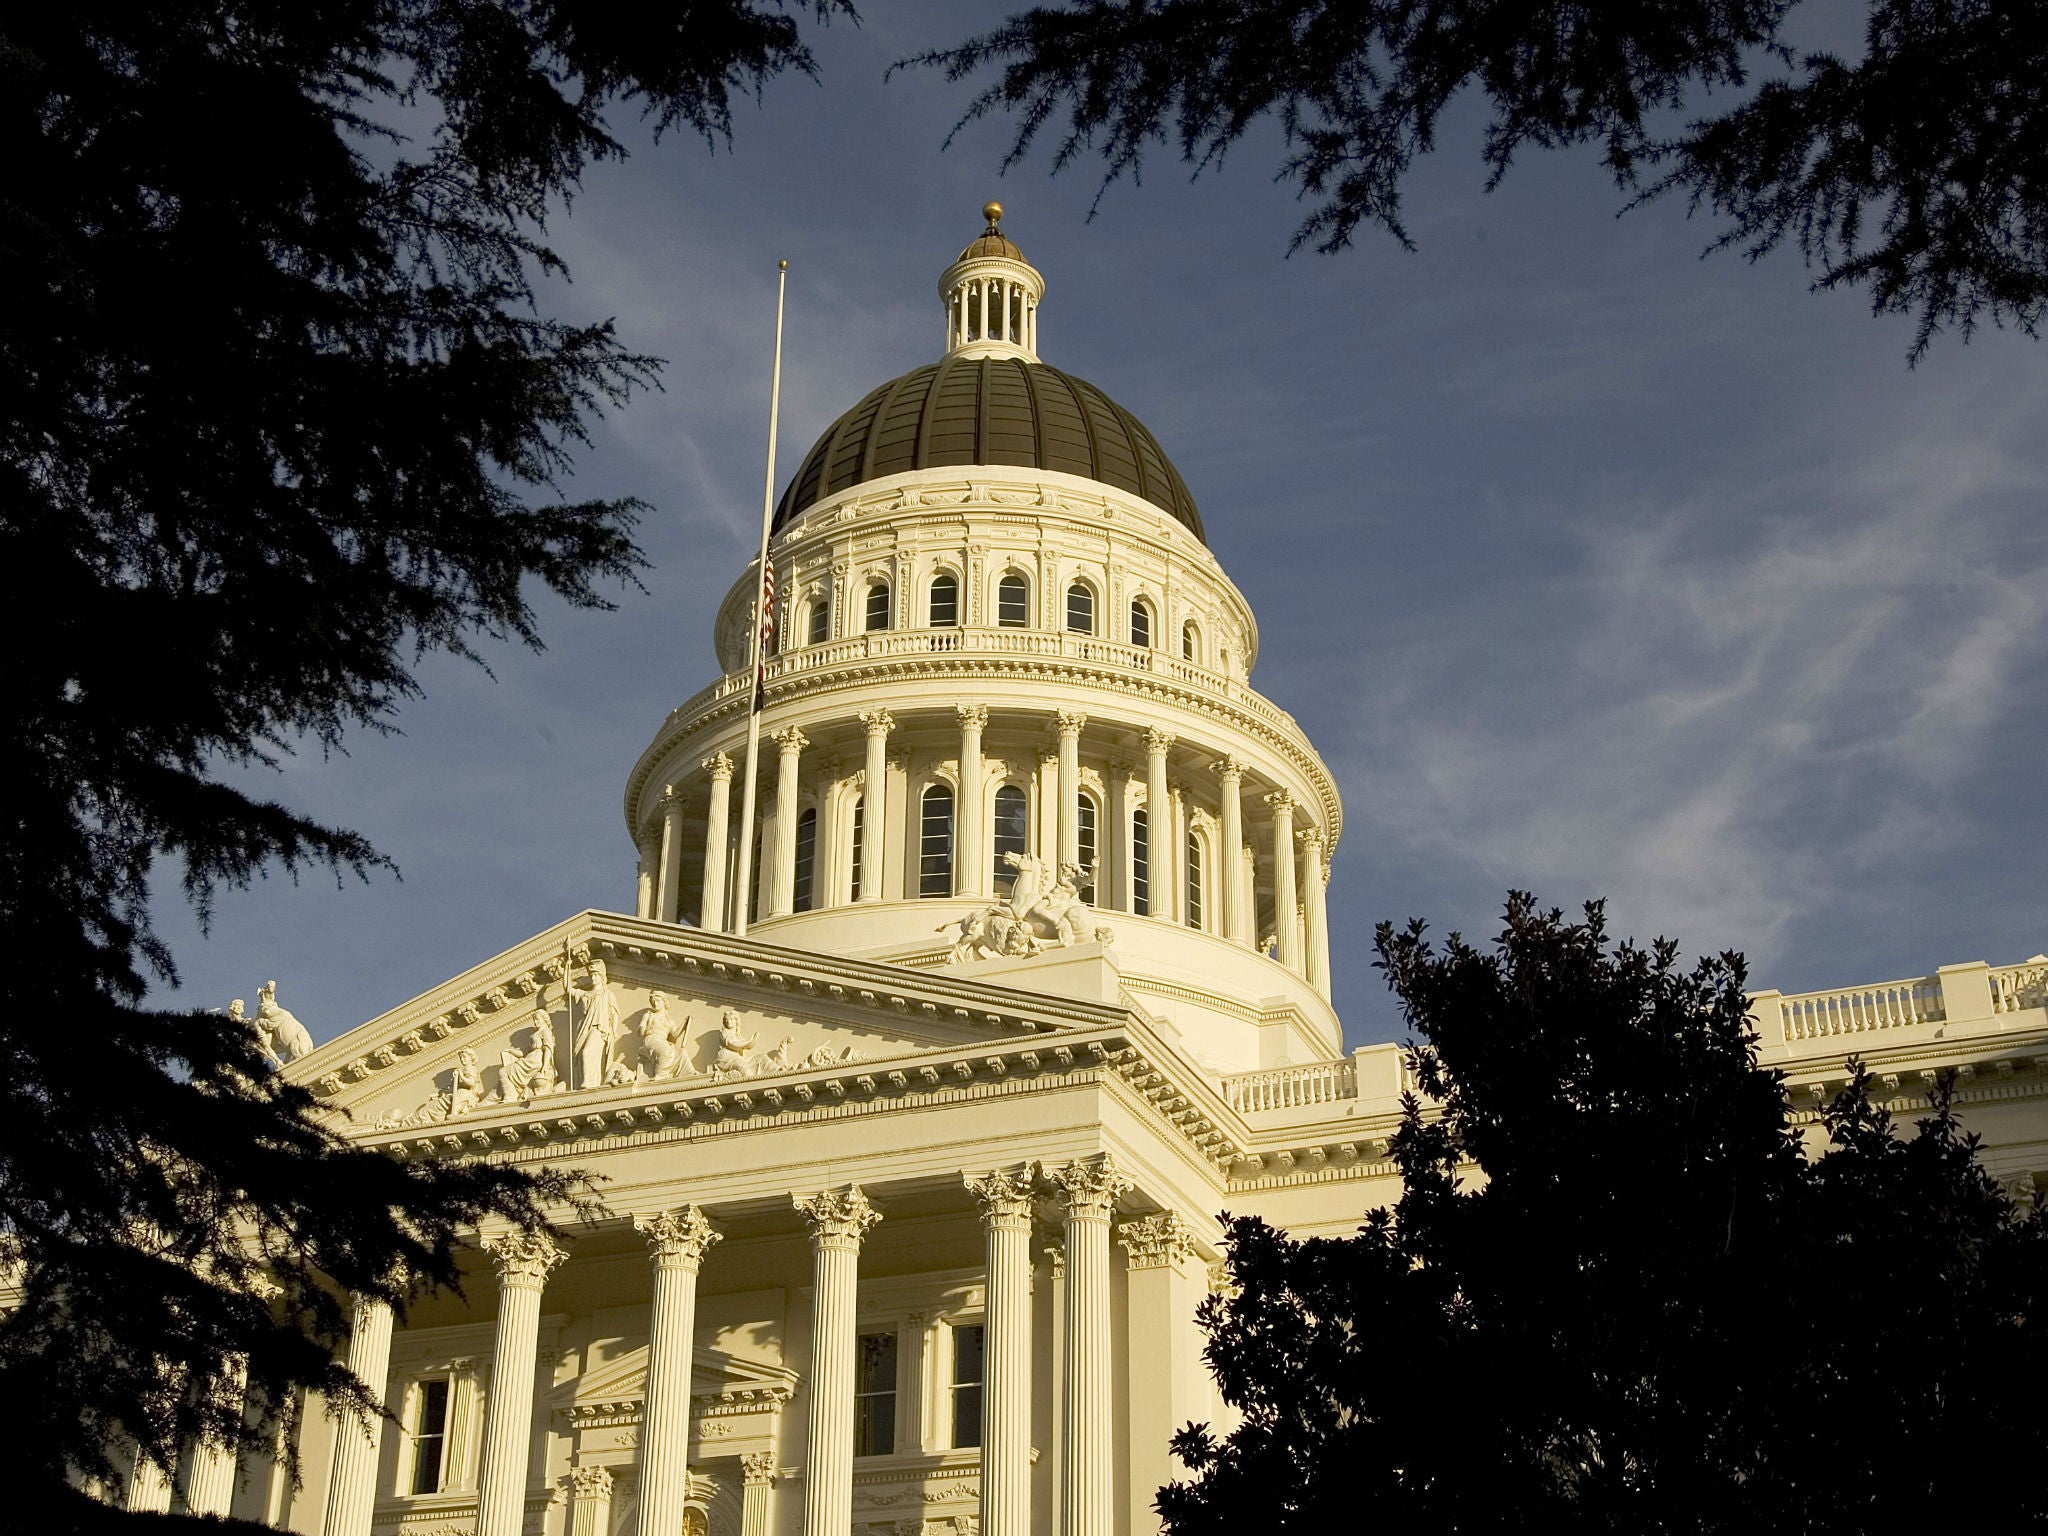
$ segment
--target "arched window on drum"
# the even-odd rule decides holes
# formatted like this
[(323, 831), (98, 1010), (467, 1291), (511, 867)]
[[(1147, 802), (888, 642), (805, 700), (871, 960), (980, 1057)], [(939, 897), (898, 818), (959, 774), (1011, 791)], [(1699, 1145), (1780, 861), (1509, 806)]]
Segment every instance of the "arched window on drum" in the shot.
[(1017, 872), (1005, 862), (1005, 854), (1014, 853), (1021, 857), (1028, 851), (1029, 804), (1026, 792), (1018, 785), (1006, 784), (997, 789), (994, 801), (991, 889), (1000, 897), (1007, 897), (1014, 888)]
[(953, 880), (954, 794), (950, 785), (940, 783), (927, 786), (921, 798), (921, 811), (918, 895), (923, 898), (951, 896)]
[(1083, 901), (1092, 906), (1096, 900), (1095, 874), (1098, 861), (1100, 816), (1098, 803), (1090, 793), (1083, 791), (1078, 796), (1077, 823), (1078, 864), (1081, 871), (1079, 892)]
[(959, 623), (959, 582), (951, 572), (942, 572), (932, 579), (928, 593), (928, 626), (934, 628), (956, 627)]
[(819, 595), (812, 600), (808, 608), (806, 635), (807, 644), (815, 646), (826, 643), (829, 638), (830, 626), (830, 601), (825, 595)]
[(1001, 577), (997, 591), (997, 620), (999, 627), (1028, 628), (1030, 621), (1030, 592), (1028, 580), (1020, 574), (1012, 572)]
[(792, 896), (792, 911), (800, 913), (812, 910), (814, 901), (816, 858), (817, 810), (811, 806), (801, 813), (797, 821)]
[(1092, 635), (1095, 631), (1095, 600), (1093, 590), (1084, 582), (1076, 581), (1069, 586), (1066, 599), (1066, 628), (1073, 633)]
[(1200, 663), (1201, 658), (1201, 640), (1199, 628), (1195, 622), (1191, 620), (1182, 625), (1182, 656), (1185, 661)]
[(890, 623), (890, 588), (886, 582), (877, 581), (869, 586), (866, 595), (864, 630), (871, 632), (886, 630)]
[(1191, 829), (1185, 841), (1185, 897), (1184, 906), (1187, 926), (1197, 929), (1204, 928), (1203, 883), (1203, 854), (1201, 838)]
[(1147, 812), (1142, 807), (1132, 812), (1132, 913), (1143, 917), (1150, 914), (1151, 898), (1151, 876), (1150, 845)]

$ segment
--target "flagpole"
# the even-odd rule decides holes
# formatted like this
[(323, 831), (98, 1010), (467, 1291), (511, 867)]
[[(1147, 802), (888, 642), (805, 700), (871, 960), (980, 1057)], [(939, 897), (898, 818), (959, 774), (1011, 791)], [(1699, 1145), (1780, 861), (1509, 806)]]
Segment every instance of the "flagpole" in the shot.
[(776, 329), (771, 384), (771, 395), (752, 646), (752, 683), (750, 703), (732, 932), (739, 937), (746, 935), (751, 894), (761, 716), (765, 688), (764, 650), (773, 620), (768, 554), (772, 529), (787, 260), (779, 261)]

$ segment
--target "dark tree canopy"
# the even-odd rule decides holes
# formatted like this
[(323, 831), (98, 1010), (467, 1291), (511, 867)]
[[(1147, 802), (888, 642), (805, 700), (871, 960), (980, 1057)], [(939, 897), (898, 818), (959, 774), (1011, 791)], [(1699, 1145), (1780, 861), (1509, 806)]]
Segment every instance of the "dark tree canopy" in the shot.
[(1986, 1467), (1986, 1447), (2037, 1444), (2048, 1424), (2038, 1384), (2048, 1359), (2048, 1224), (2016, 1207), (1982, 1167), (1942, 1082), (1914, 1136), (1897, 1134), (1861, 1066), (1823, 1114), (1827, 1150), (1805, 1157), (1777, 1074), (1756, 1067), (1737, 955), (1679, 968), (1672, 945), (1610, 945), (1597, 904), (1576, 924), (1515, 895), (1493, 951), (1382, 926), (1379, 959), (1416, 1035), (1415, 1071), (1431, 1107), (1410, 1096), (1393, 1149), (1404, 1193), (1349, 1240), (1288, 1240), (1254, 1218), (1229, 1224), (1233, 1296), (1205, 1304), (1209, 1361), (1244, 1422), (1225, 1437), (1192, 1425), (1175, 1442), (1193, 1477), (1160, 1492), (1170, 1535), (1339, 1530), (1863, 1534), (1966, 1520), (1976, 1530), (2021, 1531), (2048, 1525), (2048, 1495), (2036, 1477)]
[[(146, 915), (150, 879), (172, 870), (195, 902), (274, 867), (365, 871), (377, 857), (359, 838), (245, 794), (218, 773), (388, 723), (421, 654), (511, 637), (536, 645), (535, 594), (595, 607), (638, 567), (633, 501), (564, 501), (556, 484), (596, 412), (655, 380), (656, 367), (598, 324), (552, 318), (536, 304), (536, 277), (561, 270), (544, 232), (588, 165), (623, 153), (605, 118), (619, 108), (718, 140), (734, 94), (811, 65), (795, 17), (851, 11), (842, 0), (703, 0), (662, 8), (557, 0), (481, 6), (442, 0), (81, 0), (9, 8), (0, 36), (0, 618), (10, 673), (0, 712), (12, 770), (0, 859), (0, 950), (9, 956), (0, 1038), (0, 1259), (20, 1294), (0, 1320), (0, 1412), (17, 1510), (62, 1497), (65, 1468), (104, 1477), (117, 1435), (167, 1464), (195, 1434), (268, 1444), (218, 1390), (230, 1356), (244, 1358), (259, 1413), (288, 1416), (300, 1389), (366, 1400), (331, 1358), (349, 1290), (391, 1298), (454, 1279), (456, 1243), (482, 1219), (532, 1226), (588, 1200), (571, 1180), (490, 1167), (408, 1167), (348, 1147), (269, 1069), (246, 1031), (217, 1016), (144, 1010), (147, 979), (173, 973)], [(258, 1269), (284, 1288), (275, 1303), (259, 1299)]]
[(1495, 183), (1521, 148), (1597, 145), (1618, 185), (1634, 199), (1678, 192), (1725, 221), (1716, 243), (1758, 257), (1785, 243), (1800, 250), (1820, 287), (1866, 286), (1875, 312), (1914, 315), (1916, 359), (1936, 331), (1990, 321), (2035, 335), (2048, 306), (2048, 20), (2036, 0), (1869, 0), (1863, 55), (1794, 54), (1781, 38), (1796, 0), (1531, 0), (1070, 0), (1017, 14), (996, 30), (917, 59), (958, 79), (997, 73), (968, 110), (969, 119), (1007, 112), (1018, 124), (1013, 163), (1051, 125), (1058, 136), (1055, 167), (1097, 151), (1111, 180), (1138, 172), (1148, 150), (1168, 144), (1198, 169), (1214, 164), (1260, 120), (1277, 118), (1290, 148), (1280, 174), (1316, 204), (1294, 240), (1331, 252), (1349, 244), (1360, 223), (1378, 225), (1406, 246), (1401, 187), (1415, 157), (1431, 150), (1446, 108), (1474, 92), (1490, 110), (1483, 157)]

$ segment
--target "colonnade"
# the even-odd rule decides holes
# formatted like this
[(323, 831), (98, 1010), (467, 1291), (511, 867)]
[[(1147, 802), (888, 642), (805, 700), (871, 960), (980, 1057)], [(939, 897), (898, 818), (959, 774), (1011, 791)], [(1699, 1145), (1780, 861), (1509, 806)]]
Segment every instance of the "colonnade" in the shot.
[[(1110, 1236), (1115, 1204), (1133, 1186), (1107, 1153), (1043, 1170), (1064, 1210), (1057, 1504), (1063, 1536), (1112, 1536), (1115, 1526), (1112, 1418)], [(1030, 1164), (962, 1175), (986, 1235), (985, 1404), (981, 1448), (981, 1530), (988, 1536), (1029, 1536), (1031, 1528), (1031, 1220), (1038, 1169)], [(883, 1218), (858, 1184), (792, 1198), (813, 1252), (813, 1319), (803, 1483), (805, 1536), (844, 1536), (852, 1520), (859, 1258), (866, 1236)], [(648, 1244), (654, 1274), (638, 1468), (640, 1536), (671, 1536), (681, 1528), (690, 1475), (687, 1463), (697, 1285), (704, 1258), (721, 1236), (701, 1207), (686, 1205), (634, 1220)], [(544, 1234), (513, 1234), (487, 1243), (499, 1280), (499, 1306), (484, 1433), (475, 1536), (518, 1536), (527, 1503), (541, 1294), (566, 1254)], [(322, 1536), (368, 1536), (375, 1504), (381, 1419), (366, 1426), (343, 1423), (335, 1435)], [(377, 1388), (389, 1377), (392, 1312), (381, 1300), (358, 1298), (347, 1360), (352, 1373)], [(614, 1479), (601, 1467), (572, 1472), (571, 1536), (599, 1536), (605, 1530)], [(744, 1521), (752, 1536), (765, 1536), (774, 1458), (747, 1458)]]
[[(1228, 752), (1207, 765), (1218, 807), (1215, 870), (1207, 874), (1221, 911), (1204, 925), (1246, 948), (1272, 938), (1278, 960), (1329, 994), (1326, 834), (1318, 826), (1297, 826), (1297, 803), (1286, 789), (1263, 794), (1264, 822), (1248, 840), (1244, 800), (1249, 764)], [(1142, 777), (1147, 818), (1148, 916), (1186, 922), (1188, 791), (1169, 772), (1176, 734), (1153, 727), (1142, 732), (1143, 765), (1108, 763), (1110, 865), (1120, 867), (1132, 823), (1132, 784)], [(992, 844), (985, 814), (987, 705), (956, 705), (959, 773), (951, 895), (986, 898)], [(789, 916), (795, 909), (803, 760), (813, 741), (793, 725), (775, 732), (774, 836), (763, 852), (761, 913), (767, 918)], [(1067, 864), (1081, 863), (1082, 747), (1090, 717), (1077, 710), (1058, 710), (1046, 720), (1057, 745), (1044, 755), (1041, 773), (1051, 804), (1038, 847)], [(700, 762), (708, 795), (695, 917), (700, 928), (725, 929), (735, 762), (721, 750)], [(681, 784), (670, 784), (662, 791), (659, 822), (642, 845), (638, 911), (663, 921), (679, 921), (684, 908), (684, 797)], [(887, 841), (907, 830), (890, 826), (888, 796), (862, 793), (855, 891), (813, 885), (817, 906), (886, 900)], [(890, 710), (876, 708), (860, 712), (862, 786), (887, 784), (889, 743), (899, 724)], [(1262, 854), (1271, 872), (1275, 922), (1271, 935), (1258, 933), (1257, 864)], [(1109, 911), (1135, 912), (1135, 892), (1097, 887), (1097, 905)], [(820, 843), (836, 847), (842, 829), (820, 823)]]
[(997, 341), (1015, 344), (1035, 356), (1037, 350), (1038, 302), (1031, 290), (1023, 283), (1000, 278), (967, 280), (954, 287), (948, 299), (948, 350), (982, 341)]

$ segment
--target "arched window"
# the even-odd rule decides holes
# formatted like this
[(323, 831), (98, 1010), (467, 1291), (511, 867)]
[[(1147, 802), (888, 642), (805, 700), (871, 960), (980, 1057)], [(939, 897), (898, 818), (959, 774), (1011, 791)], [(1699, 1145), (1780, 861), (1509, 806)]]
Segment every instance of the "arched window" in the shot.
[(877, 581), (869, 587), (866, 596), (865, 619), (865, 629), (870, 632), (886, 630), (890, 622), (890, 590), (887, 583)]
[(1015, 885), (1016, 871), (1005, 864), (1004, 855), (1011, 853), (1021, 856), (1027, 852), (1028, 830), (1028, 798), (1022, 787), (1006, 784), (997, 789), (994, 802), (994, 830), (992, 856), (993, 881), (992, 888), (999, 896), (1008, 896)]
[(959, 585), (956, 577), (950, 573), (940, 573), (930, 582), (929, 595), (928, 622), (930, 627), (953, 627), (959, 623)]
[(851, 828), (852, 840), (849, 864), (850, 878), (847, 900), (858, 901), (861, 894), (862, 868), (862, 854), (864, 838), (864, 803), (862, 797), (856, 797), (853, 802), (851, 814)]
[(1150, 914), (1150, 873), (1148, 821), (1146, 811), (1142, 808), (1134, 811), (1132, 817), (1132, 910), (1135, 915), (1146, 916)]
[(1029, 586), (1025, 576), (1012, 572), (1004, 575), (999, 581), (997, 597), (998, 624), (1002, 627), (1029, 627)]
[(1186, 922), (1188, 926), (1198, 929), (1203, 928), (1203, 909), (1202, 856), (1200, 840), (1192, 830), (1187, 835), (1185, 849), (1186, 888), (1185, 903)]
[(792, 910), (799, 913), (809, 911), (813, 908), (816, 853), (817, 809), (813, 807), (804, 810), (798, 818), (796, 834), (792, 897)]
[(946, 897), (952, 894), (954, 798), (951, 786), (941, 783), (928, 786), (921, 797), (921, 832), (918, 893), (920, 897)]
[(1130, 643), (1135, 647), (1150, 648), (1153, 642), (1152, 615), (1149, 606), (1141, 600), (1133, 600), (1130, 611)]
[(1182, 632), (1182, 654), (1184, 661), (1195, 662), (1199, 660), (1200, 642), (1199, 628), (1192, 620), (1184, 624)]
[(1078, 796), (1077, 825), (1078, 862), (1081, 870), (1080, 896), (1083, 901), (1092, 906), (1096, 899), (1095, 872), (1098, 859), (1099, 837), (1099, 813), (1096, 801), (1085, 792)]
[(821, 645), (829, 639), (830, 621), (830, 600), (820, 595), (812, 601), (808, 612), (807, 633), (807, 643), (811, 645)]
[(1077, 581), (1068, 588), (1066, 603), (1066, 626), (1069, 631), (1084, 634), (1094, 634), (1095, 622), (1094, 594), (1086, 584)]

